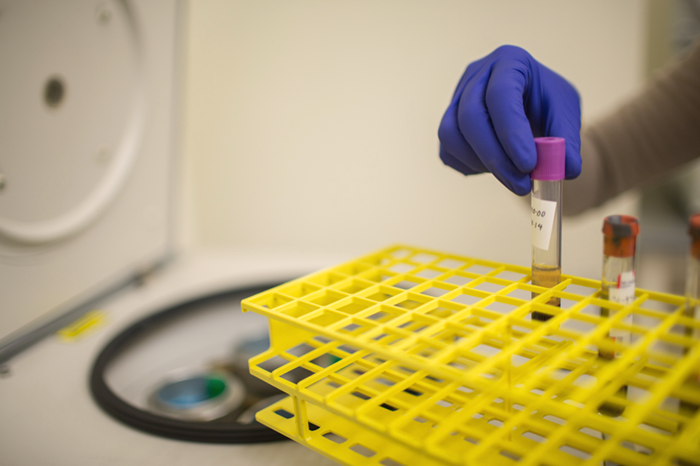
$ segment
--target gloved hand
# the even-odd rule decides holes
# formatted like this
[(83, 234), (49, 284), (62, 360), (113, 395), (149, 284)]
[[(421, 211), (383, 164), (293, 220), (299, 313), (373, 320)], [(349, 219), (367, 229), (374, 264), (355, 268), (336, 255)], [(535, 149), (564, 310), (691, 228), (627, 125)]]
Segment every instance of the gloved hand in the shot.
[(518, 195), (525, 195), (531, 191), (530, 173), (536, 165), (535, 136), (562, 137), (566, 139), (566, 179), (576, 178), (581, 173), (580, 139), (581, 113), (578, 92), (565, 79), (539, 63), (526, 50), (513, 46), (501, 46), (489, 55), (469, 65), (457, 86), (451, 102), (442, 119), (438, 132), (440, 143), (440, 157), (445, 164), (466, 175), (490, 172), (505, 186)]

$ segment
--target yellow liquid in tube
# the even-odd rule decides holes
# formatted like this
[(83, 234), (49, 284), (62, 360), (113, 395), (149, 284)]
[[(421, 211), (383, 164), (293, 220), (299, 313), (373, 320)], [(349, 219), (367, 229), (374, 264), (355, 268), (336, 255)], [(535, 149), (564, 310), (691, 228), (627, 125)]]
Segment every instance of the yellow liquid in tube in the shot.
[[(553, 287), (560, 283), (561, 271), (560, 267), (541, 265), (536, 265), (532, 267), (532, 284), (538, 286), (549, 288)], [(532, 315), (533, 320), (545, 321), (552, 317), (551, 315), (535, 311)], [(554, 306), (560, 307), (560, 298), (556, 297), (552, 297), (546, 304)], [(534, 293), (533, 291), (532, 296), (533, 298), (539, 295), (539, 293)]]

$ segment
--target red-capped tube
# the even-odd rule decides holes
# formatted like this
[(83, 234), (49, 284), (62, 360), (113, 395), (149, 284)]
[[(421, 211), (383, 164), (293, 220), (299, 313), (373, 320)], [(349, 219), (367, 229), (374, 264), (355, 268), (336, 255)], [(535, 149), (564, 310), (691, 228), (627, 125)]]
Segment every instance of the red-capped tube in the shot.
[(604, 242), (604, 253), (606, 256), (619, 257), (634, 257), (636, 248), (636, 239), (639, 232), (639, 224), (636, 217), (625, 215), (613, 215), (605, 218), (603, 226)]
[[(626, 215), (613, 215), (605, 218), (603, 223), (604, 247), (601, 298), (617, 304), (628, 305), (634, 302), (635, 296), (635, 265), (636, 239), (640, 229), (637, 218)], [(631, 315), (628, 310), (619, 324), (611, 328), (607, 336), (608, 342), (618, 345), (623, 350), (631, 344), (631, 333), (621, 325), (629, 326), (632, 322)], [(599, 407), (599, 413), (613, 417), (620, 416), (624, 411), (624, 406), (611, 400), (602, 403)], [(611, 360), (621, 356), (621, 349), (614, 351), (600, 348), (599, 355), (602, 359)], [(600, 317), (613, 318), (618, 311), (617, 307), (600, 306)], [(627, 385), (621, 387), (616, 396), (626, 399), (627, 391)]]

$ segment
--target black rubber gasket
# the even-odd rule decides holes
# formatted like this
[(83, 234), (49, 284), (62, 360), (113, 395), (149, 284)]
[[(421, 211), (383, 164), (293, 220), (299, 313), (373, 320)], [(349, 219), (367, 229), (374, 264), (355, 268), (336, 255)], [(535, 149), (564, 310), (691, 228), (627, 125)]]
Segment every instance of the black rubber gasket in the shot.
[(157, 415), (137, 408), (122, 399), (110, 389), (105, 380), (105, 372), (112, 360), (125, 348), (136, 339), (155, 329), (167, 321), (188, 312), (196, 310), (211, 301), (223, 299), (243, 299), (278, 285), (278, 283), (229, 290), (186, 301), (157, 312), (133, 324), (114, 337), (101, 351), (94, 363), (90, 375), (89, 383), (92, 396), (96, 403), (109, 415), (129, 426), (147, 433), (173, 439), (195, 442), (226, 444), (244, 444), (272, 442), (288, 439), (284, 436), (255, 421), (250, 424), (228, 423), (208, 423), (184, 421)]

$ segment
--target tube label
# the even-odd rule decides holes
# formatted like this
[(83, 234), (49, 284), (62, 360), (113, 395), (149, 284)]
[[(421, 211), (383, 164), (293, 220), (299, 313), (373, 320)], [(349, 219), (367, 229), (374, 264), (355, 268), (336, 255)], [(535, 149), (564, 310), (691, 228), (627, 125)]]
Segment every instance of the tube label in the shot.
[[(610, 286), (608, 290), (609, 301), (620, 304), (627, 305), (631, 304), (635, 298), (635, 275), (634, 271), (629, 271), (618, 274), (616, 286)], [(631, 343), (631, 333), (627, 330), (616, 328), (611, 328), (609, 335), (614, 341), (628, 347)], [(625, 325), (632, 325), (632, 314), (627, 314), (620, 322)], [(616, 352), (615, 357), (621, 357), (620, 353)]]
[(608, 289), (609, 299), (612, 302), (625, 305), (631, 304), (635, 298), (635, 276), (634, 271), (619, 273), (616, 286), (612, 286)]
[(549, 248), (557, 207), (557, 202), (544, 200), (531, 196), (531, 229), (532, 245), (537, 248), (547, 250)]

